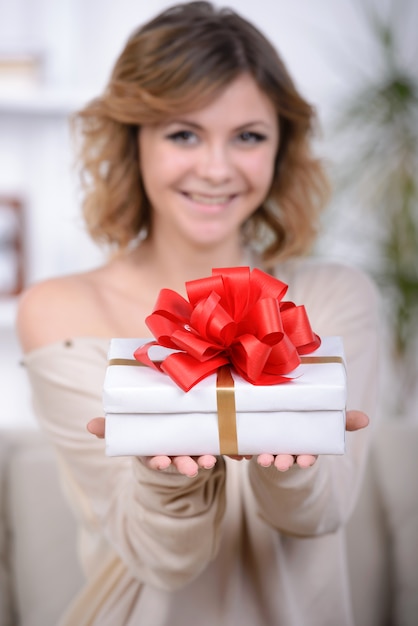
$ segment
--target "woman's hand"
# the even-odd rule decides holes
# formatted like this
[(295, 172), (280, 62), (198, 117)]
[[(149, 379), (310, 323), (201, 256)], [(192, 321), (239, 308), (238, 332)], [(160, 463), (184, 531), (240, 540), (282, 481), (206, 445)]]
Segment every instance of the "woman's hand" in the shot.
[(199, 469), (212, 469), (216, 463), (216, 457), (212, 455), (193, 456), (193, 457), (184, 455), (182, 456), (170, 456), (158, 455), (160, 456), (148, 457), (143, 457), (145, 463), (150, 469), (161, 470), (165, 470), (171, 465), (176, 468), (179, 473), (191, 478), (197, 475)]
[[(205, 455), (196, 457), (186, 456), (176, 456), (172, 457), (163, 455), (157, 456), (145, 457), (145, 463), (150, 469), (159, 470), (165, 470), (172, 464), (180, 474), (190, 477), (196, 476), (200, 468), (207, 469), (213, 468), (216, 462), (216, 456), (210, 455)], [(288, 454), (280, 454), (275, 456), (270, 454), (262, 454), (257, 456), (257, 462), (262, 466), (267, 467), (273, 464), (280, 471), (286, 471), (295, 464), (302, 468), (306, 468), (312, 466), (315, 462), (318, 456), (310, 455), (300, 455), (296, 456)], [(369, 422), (367, 415), (360, 411), (347, 411), (346, 418), (346, 431), (355, 431), (363, 428), (367, 426)], [(103, 417), (94, 418), (88, 423), (87, 428), (90, 433), (101, 439), (105, 437), (105, 420)], [(239, 456), (231, 458), (238, 460), (251, 457), (244, 457)]]
[[(192, 457), (184, 455), (182, 456), (173, 456), (159, 455), (151, 457), (142, 457), (145, 463), (150, 469), (159, 470), (165, 470), (171, 465), (176, 468), (179, 473), (189, 477), (193, 477), (197, 475), (199, 469), (209, 469), (213, 468), (216, 462), (216, 456), (210, 455), (205, 455)], [(90, 433), (101, 439), (105, 438), (105, 419), (102, 417), (97, 417), (88, 422), (87, 429)]]
[[(296, 464), (301, 468), (307, 468), (312, 466), (315, 462), (317, 458), (317, 455), (308, 455), (304, 454), (300, 455), (280, 454), (275, 456), (270, 454), (262, 454), (257, 456), (257, 463), (264, 467), (268, 467), (273, 464), (280, 471), (286, 471)], [(369, 419), (367, 415), (360, 411), (351, 410), (346, 412), (346, 431), (355, 431), (366, 427), (369, 423)]]

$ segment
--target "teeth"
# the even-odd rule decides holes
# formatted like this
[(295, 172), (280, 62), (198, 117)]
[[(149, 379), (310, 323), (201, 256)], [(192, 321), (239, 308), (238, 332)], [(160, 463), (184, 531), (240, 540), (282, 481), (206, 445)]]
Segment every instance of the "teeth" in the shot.
[(196, 202), (203, 204), (223, 204), (229, 201), (230, 196), (226, 195), (220, 196), (205, 196), (197, 194), (188, 194), (191, 199)]

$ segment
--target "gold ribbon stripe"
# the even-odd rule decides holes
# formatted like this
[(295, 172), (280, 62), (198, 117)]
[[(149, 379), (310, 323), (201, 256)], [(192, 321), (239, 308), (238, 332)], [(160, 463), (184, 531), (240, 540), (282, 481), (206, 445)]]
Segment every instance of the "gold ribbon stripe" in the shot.
[[(108, 365), (111, 366), (115, 365), (128, 366), (138, 366), (145, 367), (145, 364), (136, 360), (137, 359), (118, 358), (114, 358), (109, 360)], [(161, 363), (161, 361), (154, 361), (154, 363), (158, 363), (157, 364)]]
[[(310, 356), (301, 356), (301, 364), (315, 364), (338, 363), (344, 365), (344, 361), (342, 357), (338, 356), (324, 356), (320, 357)], [(114, 358), (109, 360), (109, 365), (139, 366), (144, 367), (145, 365), (135, 359), (119, 358)], [(154, 363), (160, 364), (163, 361), (154, 361)]]
[(318, 364), (337, 363), (341, 364), (345, 367), (345, 363), (343, 358), (339, 356), (316, 356), (318, 357), (313, 356), (309, 357), (310, 356), (301, 356), (301, 364)]
[(224, 365), (219, 368), (217, 372), (217, 401), (218, 423), (220, 455), (238, 455), (238, 446), (236, 420), (236, 410), (235, 399), (234, 382), (229, 365)]

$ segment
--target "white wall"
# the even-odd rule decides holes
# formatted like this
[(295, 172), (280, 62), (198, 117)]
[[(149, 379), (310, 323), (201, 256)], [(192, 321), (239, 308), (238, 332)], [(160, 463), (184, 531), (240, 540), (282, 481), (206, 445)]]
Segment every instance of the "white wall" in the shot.
[[(67, 121), (69, 112), (100, 90), (104, 85), (114, 59), (134, 27), (172, 3), (159, 0), (61, 0), (0, 0), (0, 51), (26, 51), (40, 53), (44, 60), (43, 80), (40, 90), (18, 91), (0, 90), (0, 191), (21, 193), (26, 201), (26, 214), (28, 257), (27, 277), (29, 283), (50, 276), (84, 269), (101, 262), (101, 255), (84, 234), (78, 206), (75, 178), (71, 168), (72, 157)], [(227, 4), (257, 24), (277, 45), (302, 91), (317, 106), (320, 118), (325, 125), (340, 95), (349, 90), (359, 71), (373, 71), (379, 62), (360, 19), (359, 8), (365, 0), (292, 0), (233, 0)], [(35, 426), (29, 405), (26, 379), (17, 365), (20, 355), (13, 328), (15, 302), (0, 302), (0, 386), (1, 390), (0, 426)], [(375, 0), (381, 12), (390, 1)], [(414, 0), (403, 0), (411, 6), (418, 7)], [(405, 38), (415, 35), (411, 24), (411, 33), (405, 31)]]

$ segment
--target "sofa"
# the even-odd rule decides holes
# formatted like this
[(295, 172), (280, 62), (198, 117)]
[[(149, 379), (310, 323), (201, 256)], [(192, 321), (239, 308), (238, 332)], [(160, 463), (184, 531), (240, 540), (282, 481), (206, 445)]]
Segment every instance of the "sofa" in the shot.
[[(0, 431), (0, 626), (55, 626), (62, 611), (83, 583), (83, 575), (78, 564), (76, 549), (76, 530), (72, 516), (60, 490), (54, 453), (42, 434), (36, 430)], [(415, 482), (418, 471), (418, 425), (399, 421), (385, 421), (376, 430), (364, 484), (357, 506), (348, 526), (348, 553), (356, 626), (418, 626), (418, 489)]]

